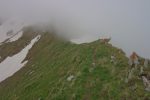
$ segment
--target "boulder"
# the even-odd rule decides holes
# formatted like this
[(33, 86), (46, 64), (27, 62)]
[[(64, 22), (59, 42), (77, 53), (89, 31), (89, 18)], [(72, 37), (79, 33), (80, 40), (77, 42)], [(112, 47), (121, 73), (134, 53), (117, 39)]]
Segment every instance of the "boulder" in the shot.
[(144, 72), (143, 67), (142, 65), (140, 68), (140, 74), (142, 74)]
[(144, 67), (147, 68), (148, 66), (148, 59), (145, 59), (144, 62)]
[(72, 81), (74, 79), (74, 75), (70, 75), (67, 79), (67, 81)]
[(148, 80), (146, 76), (142, 76), (143, 83), (145, 87), (145, 90), (150, 92), (150, 80)]

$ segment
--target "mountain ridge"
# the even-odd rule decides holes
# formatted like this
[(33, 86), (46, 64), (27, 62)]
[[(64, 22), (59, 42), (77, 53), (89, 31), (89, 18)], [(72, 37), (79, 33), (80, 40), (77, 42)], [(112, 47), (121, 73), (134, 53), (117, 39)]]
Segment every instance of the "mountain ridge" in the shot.
[[(115, 47), (108, 43), (105, 44), (100, 42), (100, 40), (95, 41), (90, 43), (79, 44), (75, 44), (68, 41), (61, 40), (47, 32), (48, 33), (42, 33), (41, 39), (35, 44), (29, 52), (25, 60), (30, 61), (23, 68), (10, 77), (4, 81), (0, 83), (0, 99), (5, 100), (35, 100), (100, 100), (138, 100), (136, 99), (144, 100), (149, 99), (150, 93), (144, 90), (144, 87), (142, 81), (137, 79), (138, 78), (132, 79), (130, 83), (125, 83), (126, 76), (129, 69), (128, 59), (125, 54), (122, 50)], [(111, 56), (115, 56), (115, 63), (111, 63)], [(136, 91), (132, 90), (131, 87), (136, 85), (134, 84), (138, 85)], [(69, 77), (72, 77), (69, 82), (68, 79)]]

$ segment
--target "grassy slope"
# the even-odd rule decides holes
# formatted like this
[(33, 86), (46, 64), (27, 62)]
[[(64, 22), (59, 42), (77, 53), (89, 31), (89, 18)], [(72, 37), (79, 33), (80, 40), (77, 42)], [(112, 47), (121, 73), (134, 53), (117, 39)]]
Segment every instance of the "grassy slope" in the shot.
[[(150, 94), (144, 91), (143, 85), (140, 80), (135, 80), (138, 87), (136, 91), (132, 91), (129, 87), (131, 85), (124, 82), (128, 68), (127, 59), (123, 53), (119, 53), (119, 49), (115, 48), (110, 45), (101, 44), (98, 40), (92, 43), (78, 45), (67, 42), (63, 42), (59, 40), (53, 38), (48, 34), (44, 34), (40, 40), (30, 51), (26, 59), (29, 60), (28, 64), (19, 71), (14, 75), (1, 83), (0, 84), (0, 100), (139, 100), (146, 99)], [(110, 62), (110, 55), (116, 55), (118, 63), (115, 65)], [(69, 75), (74, 75), (76, 78), (69, 82), (66, 80)], [(92, 64), (95, 60), (96, 66), (92, 72), (88, 71), (93, 67)]]

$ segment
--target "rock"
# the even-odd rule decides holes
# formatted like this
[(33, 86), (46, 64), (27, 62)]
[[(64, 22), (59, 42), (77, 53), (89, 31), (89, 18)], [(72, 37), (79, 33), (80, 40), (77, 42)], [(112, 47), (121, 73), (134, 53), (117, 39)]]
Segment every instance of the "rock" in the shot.
[(145, 77), (147, 76), (142, 76), (143, 83), (145, 87), (145, 90), (150, 92), (150, 81)]
[(150, 86), (149, 88), (145, 88), (146, 91), (150, 92)]
[(115, 59), (115, 56), (111, 56), (111, 59)]
[(137, 89), (137, 84), (136, 84), (132, 86), (129, 88), (134, 91)]
[(74, 75), (70, 75), (67, 79), (67, 81), (72, 81), (73, 78), (74, 80)]
[(144, 62), (144, 67), (147, 68), (148, 66), (148, 59), (145, 59)]
[(125, 83), (128, 83), (131, 78), (132, 80), (134, 68), (132, 68), (132, 69), (128, 71), (127, 76), (125, 79)]
[(138, 68), (136, 67), (140, 64), (139, 63), (138, 59), (135, 59), (134, 62), (136, 70)]
[(142, 65), (140, 68), (140, 73), (141, 75), (144, 71)]
[(115, 56), (111, 56), (111, 63), (112, 63), (116, 64), (117, 62), (116, 61), (116, 57)]
[(133, 64), (133, 63), (131, 59), (129, 59), (128, 63), (131, 67)]
[(145, 87), (147, 86), (149, 82), (148, 81), (146, 77), (144, 76), (142, 76), (143, 83)]
[(132, 67), (131, 71), (129, 71), (128, 79), (131, 79), (132, 78), (134, 69)]

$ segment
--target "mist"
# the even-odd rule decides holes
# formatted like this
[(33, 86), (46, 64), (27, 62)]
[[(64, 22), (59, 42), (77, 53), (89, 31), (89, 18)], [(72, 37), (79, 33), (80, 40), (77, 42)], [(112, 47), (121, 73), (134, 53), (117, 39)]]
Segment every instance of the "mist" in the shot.
[(15, 19), (21, 20), (27, 23), (49, 25), (54, 27), (58, 34), (68, 37), (72, 40), (78, 43), (90, 42), (98, 39), (104, 35), (111, 36), (112, 38), (111, 43), (116, 46), (123, 49), (127, 53), (127, 57), (133, 51), (135, 51), (141, 56), (148, 58), (150, 58), (150, 47), (149, 45), (150, 41), (149, 36), (150, 38), (150, 0), (0, 0), (0, 20), (4, 20), (2, 22), (6, 20), (14, 18)]

